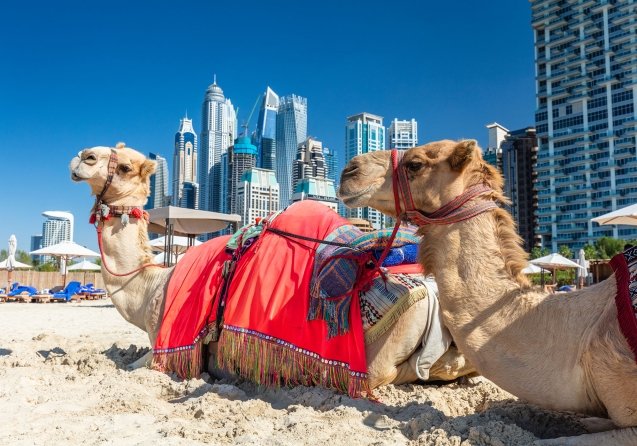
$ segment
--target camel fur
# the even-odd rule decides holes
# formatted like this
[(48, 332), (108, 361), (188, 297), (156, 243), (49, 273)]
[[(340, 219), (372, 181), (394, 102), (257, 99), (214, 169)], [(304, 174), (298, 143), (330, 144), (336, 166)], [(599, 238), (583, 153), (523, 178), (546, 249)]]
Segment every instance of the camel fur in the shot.
[[(151, 347), (156, 338), (164, 309), (165, 291), (172, 272), (172, 268), (149, 267), (127, 277), (118, 277), (111, 274), (104, 268), (104, 261), (112, 271), (121, 274), (135, 269), (150, 260), (151, 256), (147, 232), (147, 222), (143, 219), (132, 219), (128, 225), (123, 225), (118, 217), (103, 222), (103, 255), (102, 276), (113, 303), (124, 319), (148, 333)], [(417, 381), (416, 373), (410, 368), (409, 359), (419, 347), (423, 332), (427, 324), (426, 300), (421, 300), (399, 318), (391, 330), (366, 347), (369, 382), (371, 388), (390, 383), (397, 384)], [(118, 164), (113, 180), (102, 200), (110, 205), (127, 206), (144, 206), (149, 194), (149, 179), (155, 168), (155, 162), (147, 159), (137, 151), (119, 144), (117, 148)], [(100, 195), (108, 174), (108, 163), (111, 151), (111, 147), (93, 147), (82, 151), (72, 159), (70, 166), (71, 178), (77, 182), (83, 181), (89, 184), (93, 195)], [(473, 368), (453, 346), (430, 368), (430, 380), (450, 380), (474, 372)], [(138, 361), (132, 366), (148, 365), (151, 353)], [(212, 345), (209, 352), (213, 352), (217, 349)]]
[[(573, 411), (598, 417), (608, 417), (612, 423), (591, 421), (591, 432), (603, 429), (613, 430), (575, 437), (544, 440), (539, 444), (582, 445), (637, 445), (637, 363), (627, 341), (620, 330), (615, 302), (616, 285), (614, 276), (603, 282), (579, 291), (566, 294), (548, 294), (532, 287), (521, 271), (527, 264), (527, 255), (523, 250), (513, 219), (505, 209), (497, 208), (467, 220), (447, 225), (425, 225), (418, 230), (422, 236), (420, 261), (426, 270), (433, 273), (439, 286), (439, 300), (444, 320), (459, 348), (480, 373), (504, 389), (525, 400), (546, 408)], [(398, 168), (406, 170), (416, 208), (425, 213), (433, 212), (476, 184), (485, 183), (494, 190), (473, 200), (507, 201), (502, 192), (503, 181), (499, 172), (482, 159), (481, 150), (474, 140), (455, 141), (443, 140), (411, 149), (406, 152)], [(371, 206), (388, 215), (396, 216), (392, 179), (393, 169), (389, 151), (378, 151), (353, 158), (342, 173), (339, 195), (348, 207)]]

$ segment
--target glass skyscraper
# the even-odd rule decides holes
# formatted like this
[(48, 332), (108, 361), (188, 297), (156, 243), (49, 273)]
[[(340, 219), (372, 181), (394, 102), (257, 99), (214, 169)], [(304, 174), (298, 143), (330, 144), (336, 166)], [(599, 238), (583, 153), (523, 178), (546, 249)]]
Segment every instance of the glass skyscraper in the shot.
[[(346, 162), (358, 155), (385, 149), (385, 130), (382, 117), (368, 113), (363, 113), (347, 117), (345, 143)], [(346, 217), (351, 218), (361, 218), (367, 220), (376, 229), (383, 229), (386, 225), (386, 221), (382, 213), (370, 207), (363, 208), (346, 209)]]
[(260, 108), (255, 135), (253, 143), (257, 148), (257, 166), (261, 168), (275, 170), (276, 142), (276, 128), (277, 114), (279, 107), (279, 96), (269, 87), (267, 87)]
[(150, 178), (150, 195), (144, 209), (151, 209), (168, 206), (170, 203), (168, 169), (167, 160), (163, 157), (154, 153), (149, 153), (149, 159), (156, 161), (157, 164), (155, 172)]
[(275, 168), (276, 176), (279, 186), (279, 196), (281, 208), (285, 208), (290, 204), (293, 192), (292, 174), (294, 161), (296, 156), (299, 143), (303, 142), (307, 137), (307, 99), (296, 95), (291, 95), (280, 98), (276, 122), (276, 164)]
[(230, 213), (237, 213), (237, 187), (245, 171), (256, 167), (257, 153), (257, 147), (251, 143), (250, 138), (246, 137), (240, 137), (235, 140), (234, 145), (229, 148), (227, 159), (229, 164), (227, 169), (228, 173), (228, 182), (227, 189), (229, 193), (230, 205), (228, 211)]
[(201, 142), (198, 159), (199, 205), (199, 209), (217, 212), (226, 212), (229, 205), (227, 191), (226, 192), (227, 179), (224, 175), (224, 167), (222, 163), (222, 155), (226, 154), (228, 148), (233, 142), (236, 136), (237, 123), (235, 110), (230, 99), (226, 99), (222, 90), (217, 84), (215, 80), (206, 91), (202, 107), (202, 127), (200, 137)]
[[(197, 208), (196, 201), (192, 199), (192, 192), (198, 190), (197, 179), (197, 137), (192, 124), (192, 120), (186, 117), (181, 119), (179, 129), (175, 135), (174, 147), (173, 168), (172, 204), (179, 207), (191, 207), (186, 205), (195, 203), (193, 208)], [(189, 196), (185, 196), (184, 189), (186, 184), (188, 184)]]
[(599, 226), (590, 222), (591, 218), (637, 202), (636, 104), (637, 96), (637, 36), (635, 31), (636, 3), (628, 0), (531, 0), (535, 51), (536, 81), (536, 128), (539, 147), (537, 164), (538, 230), (542, 245), (556, 252), (561, 244), (576, 250), (602, 236), (637, 238), (637, 229), (625, 227)]

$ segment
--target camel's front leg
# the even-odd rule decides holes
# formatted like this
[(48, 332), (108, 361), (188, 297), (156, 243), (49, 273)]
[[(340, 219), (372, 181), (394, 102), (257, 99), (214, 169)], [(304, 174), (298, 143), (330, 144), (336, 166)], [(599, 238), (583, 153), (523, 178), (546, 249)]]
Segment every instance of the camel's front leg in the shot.
[(570, 437), (562, 437), (554, 439), (539, 440), (534, 443), (539, 446), (599, 446), (603, 445), (624, 446), (632, 446), (637, 445), (637, 428), (629, 428), (617, 429), (609, 431)]
[(149, 367), (152, 361), (153, 355), (152, 357), (153, 353), (151, 349), (149, 351), (137, 360), (127, 366), (128, 371), (129, 370), (135, 370), (139, 368), (145, 367)]

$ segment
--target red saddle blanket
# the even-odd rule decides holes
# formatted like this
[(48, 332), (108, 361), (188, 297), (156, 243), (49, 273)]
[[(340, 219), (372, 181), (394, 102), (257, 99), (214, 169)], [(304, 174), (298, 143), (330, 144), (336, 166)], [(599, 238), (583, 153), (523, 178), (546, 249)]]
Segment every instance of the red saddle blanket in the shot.
[[(361, 314), (358, 296), (351, 296), (348, 333), (328, 339), (328, 329), (324, 319), (308, 320), (309, 294), (316, 250), (321, 244), (307, 239), (322, 240), (334, 230), (349, 223), (327, 207), (309, 200), (293, 204), (269, 223), (256, 241), (245, 251), (236, 264), (233, 278), (228, 284), (218, 349), (218, 366), (262, 385), (297, 384), (326, 386), (357, 396), (369, 391)], [(154, 365), (160, 370), (176, 372), (181, 378), (199, 376), (202, 358), (201, 345), (216, 323), (224, 263), (232, 258), (225, 250), (228, 237), (219, 237), (189, 250), (176, 266), (168, 285), (164, 314), (154, 348)], [(268, 226), (287, 233), (302, 235), (305, 239), (288, 237), (269, 231)]]
[(610, 263), (615, 275), (617, 290), (615, 300), (620, 328), (626, 339), (637, 361), (637, 253), (637, 247), (632, 247), (616, 255), (612, 258)]

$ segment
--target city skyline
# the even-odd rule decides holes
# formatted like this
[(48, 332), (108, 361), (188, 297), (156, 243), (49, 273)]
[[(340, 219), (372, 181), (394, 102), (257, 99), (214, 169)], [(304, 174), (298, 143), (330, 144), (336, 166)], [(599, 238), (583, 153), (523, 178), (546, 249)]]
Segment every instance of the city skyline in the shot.
[[(330, 2), (302, 6), (287, 2), (268, 4), (249, 1), (239, 9), (228, 4), (212, 5), (202, 2), (193, 5), (198, 11), (186, 27), (173, 28), (174, 8), (167, 4), (115, 2), (100, 6), (99, 15), (89, 11), (83, 3), (41, 4), (36, 11), (14, 2), (3, 9), (7, 21), (0, 36), (14, 43), (5, 49), (5, 68), (0, 74), (0, 145), (5, 168), (0, 180), (3, 185), (20, 184), (21, 194), (4, 194), (2, 207), (15, 218), (0, 221), (0, 246), (14, 232), (18, 238), (18, 249), (28, 249), (30, 236), (41, 231), (40, 213), (47, 209), (69, 210), (76, 216), (76, 241), (96, 250), (95, 230), (87, 222), (93, 199), (87, 186), (71, 183), (67, 165), (74, 154), (86, 147), (115, 144), (121, 141), (145, 154), (152, 152), (172, 161), (175, 126), (187, 112), (199, 134), (202, 95), (216, 74), (225, 94), (239, 108), (238, 123), (246, 119), (257, 97), (269, 86), (276, 92), (296, 94), (308, 98), (308, 134), (316, 136), (337, 153), (340, 165), (346, 160), (343, 151), (343, 125), (347, 116), (365, 111), (391, 118), (418, 120), (420, 143), (443, 138), (477, 138), (485, 147), (484, 122), (506, 122), (512, 129), (533, 125), (534, 101), (533, 37), (530, 4), (500, 0), (483, 4), (467, 1), (452, 4), (410, 5), (410, 15), (380, 27), (373, 45), (348, 49), (353, 37), (369, 32), (369, 24), (379, 22), (378, 12), (391, 7), (385, 2), (370, 2), (365, 11), (353, 5)], [(290, 39), (281, 34), (257, 32), (265, 21), (292, 22), (303, 19), (305, 24)], [(242, 25), (255, 33), (235, 33), (236, 20), (215, 20), (215, 35), (209, 33), (209, 17), (236, 17), (240, 12)], [(357, 20), (332, 24), (329, 35), (314, 32), (317, 26), (333, 21), (334, 15), (356, 17)], [(412, 66), (389, 63), (389, 57), (409, 60)], [(174, 59), (190, 60), (187, 70)], [(298, 64), (303, 58), (312, 60), (312, 64)], [(259, 59), (256, 68), (246, 63)], [(511, 55), (502, 65), (502, 54)], [(254, 115), (249, 130), (255, 130)]]

